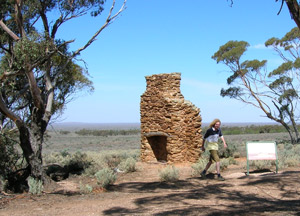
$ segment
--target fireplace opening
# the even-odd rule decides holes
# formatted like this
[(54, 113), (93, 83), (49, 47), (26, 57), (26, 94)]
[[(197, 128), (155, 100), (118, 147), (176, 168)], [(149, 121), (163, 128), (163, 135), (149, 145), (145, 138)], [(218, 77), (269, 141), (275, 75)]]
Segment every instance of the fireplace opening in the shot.
[(167, 148), (166, 150), (167, 142), (167, 137), (165, 136), (150, 136), (152, 137), (147, 137), (149, 143), (157, 160), (157, 161), (166, 162), (167, 162)]

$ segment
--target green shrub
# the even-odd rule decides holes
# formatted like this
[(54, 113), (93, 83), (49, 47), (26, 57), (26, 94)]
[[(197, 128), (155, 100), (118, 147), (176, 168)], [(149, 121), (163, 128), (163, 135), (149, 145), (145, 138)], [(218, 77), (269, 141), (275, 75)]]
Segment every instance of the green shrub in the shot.
[(256, 170), (271, 169), (274, 162), (273, 162), (270, 160), (253, 160), (255, 161), (250, 161), (249, 164), (250, 167), (254, 167), (252, 168)]
[(83, 136), (112, 136), (123, 135), (121, 136), (128, 135), (133, 135), (140, 134), (140, 130), (139, 129), (121, 130), (95, 130), (81, 129), (81, 130), (74, 132), (77, 134)]
[(87, 167), (84, 171), (84, 175), (92, 177), (93, 175), (94, 177), (96, 173), (100, 170), (104, 168), (103, 164), (99, 163), (101, 164), (96, 163), (98, 162), (92, 161), (89, 167)]
[(174, 182), (178, 180), (179, 178), (179, 170), (173, 166), (168, 166), (164, 169), (159, 171), (160, 180), (166, 182)]
[(224, 158), (220, 160), (220, 170), (225, 170), (228, 166), (233, 164), (237, 164), (237, 163), (236, 159), (235, 161), (233, 157), (227, 157), (229, 158)]
[(97, 181), (97, 182), (101, 187), (106, 188), (110, 185), (112, 185), (116, 180), (116, 176), (112, 170), (108, 168), (105, 168), (99, 171), (95, 174)]
[(121, 162), (127, 159), (127, 158), (134, 157), (132, 156), (126, 152), (116, 152), (114, 153), (108, 153), (104, 155), (104, 161), (109, 168), (113, 169), (119, 166)]
[(237, 147), (236, 144), (232, 143), (227, 143), (227, 148), (224, 148), (224, 146), (222, 142), (219, 142), (219, 157), (221, 158), (225, 158), (234, 157), (235, 152), (237, 151)]
[(200, 158), (197, 162), (198, 163), (194, 163), (192, 166), (192, 171), (193, 169), (192, 174), (194, 176), (199, 176), (204, 169), (206, 165), (208, 162), (208, 160), (204, 158)]
[(65, 167), (70, 173), (75, 174), (81, 174), (84, 170), (90, 166), (92, 162), (88, 157), (86, 153), (76, 152), (76, 153), (72, 155), (68, 162), (65, 166)]
[(127, 173), (131, 172), (135, 172), (136, 170), (136, 160), (134, 158), (130, 157), (128, 158), (124, 161), (121, 162), (119, 166), (119, 168), (123, 171)]
[(7, 179), (10, 174), (15, 172), (17, 170), (23, 168), (24, 164), (20, 162), (22, 158), (22, 157), (17, 150), (18, 141), (16, 141), (17, 137), (16, 138), (17, 134), (10, 132), (6, 130), (2, 130), (0, 134), (0, 176), (1, 176), (5, 179)]
[(63, 130), (58, 132), (63, 135), (66, 135), (72, 132)]
[(66, 157), (71, 155), (68, 151), (68, 149), (63, 149), (65, 150), (60, 151), (60, 153), (62, 157)]
[(239, 152), (234, 152), (233, 154), (233, 158), (240, 158), (241, 153)]
[(80, 189), (81, 193), (92, 193), (93, 189), (93, 187), (91, 185), (87, 184), (85, 185), (80, 182)]
[(43, 184), (41, 180), (37, 180), (31, 177), (28, 178), (29, 193), (36, 195), (38, 195), (42, 193), (43, 188)]
[(300, 153), (299, 155), (300, 149), (300, 145), (296, 144), (297, 145), (293, 145), (289, 143), (282, 145), (278, 145), (277, 152), (278, 152), (278, 156), (279, 168), (293, 167), (298, 166), (300, 165)]
[(6, 179), (2, 176), (0, 176), (0, 192), (5, 191), (6, 191), (7, 185), (8, 183)]
[(123, 169), (124, 164), (128, 164), (124, 166), (129, 166), (129, 164), (133, 164), (134, 163), (126, 162), (128, 163), (124, 162), (129, 158), (133, 158), (136, 162), (139, 155), (139, 151), (137, 150), (132, 151), (116, 150), (114, 151), (108, 151), (97, 153), (99, 152), (87, 152), (87, 154), (92, 162), (90, 166), (89, 167), (85, 169), (84, 174), (90, 176), (94, 176), (96, 172), (104, 168), (109, 168), (113, 170), (114, 169), (118, 167), (119, 169), (123, 170), (124, 168)]
[(69, 173), (76, 174), (80, 174), (92, 164), (92, 161), (90, 157), (85, 153), (83, 153), (79, 151), (72, 154), (67, 152), (68, 151), (63, 151), (59, 153), (55, 152), (44, 156), (44, 163), (47, 164), (51, 164), (56, 163), (54, 164), (59, 164), (65, 168)]
[(104, 156), (104, 160), (108, 167), (112, 169), (116, 168), (121, 163), (122, 157), (121, 155), (113, 154), (109, 154), (111, 155), (106, 155)]

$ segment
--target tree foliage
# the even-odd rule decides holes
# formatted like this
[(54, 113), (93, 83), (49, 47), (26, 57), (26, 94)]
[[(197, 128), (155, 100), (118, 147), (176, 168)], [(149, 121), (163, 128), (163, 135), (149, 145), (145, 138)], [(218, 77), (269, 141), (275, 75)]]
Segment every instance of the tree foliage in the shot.
[(298, 105), (299, 101), (300, 77), (300, 58), (299, 54), (300, 42), (300, 32), (298, 28), (294, 28), (280, 39), (276, 38), (272, 38), (266, 41), (265, 46), (273, 48), (284, 62), (271, 72), (267, 72), (266, 66), (267, 60), (247, 60), (243, 61), (242, 58), (246, 51), (249, 44), (244, 41), (230, 41), (221, 47), (212, 57), (218, 63), (223, 63), (230, 68), (231, 75), (228, 77), (227, 82), (229, 88), (221, 90), (221, 96), (236, 99), (253, 106), (263, 111), (266, 117), (283, 125), (290, 135), (292, 143), (299, 142), (300, 140), (297, 124), (300, 116)]
[(92, 82), (89, 78), (86, 68), (79, 65), (78, 60), (80, 53), (90, 46), (101, 32), (108, 26), (125, 10), (126, 0), (121, 5), (120, 10), (113, 14), (116, 2), (113, 1), (104, 24), (96, 24), (97, 28), (93, 36), (87, 39), (82, 46), (75, 50), (70, 50), (69, 46), (74, 40), (66, 41), (62, 38), (57, 38), (57, 32), (68, 21), (87, 15), (97, 17), (103, 12), (105, 0), (33, 0), (29, 1), (21, 0), (12, 1), (6, 0), (0, 0), (0, 82), (0, 125), (2, 129), (8, 126), (18, 128), (20, 145), (28, 165), (27, 169), (32, 177), (38, 179), (43, 179), (42, 160), (42, 146), (46, 128), (52, 118), (63, 110), (66, 103), (70, 101), (75, 93), (83, 89), (93, 90)]

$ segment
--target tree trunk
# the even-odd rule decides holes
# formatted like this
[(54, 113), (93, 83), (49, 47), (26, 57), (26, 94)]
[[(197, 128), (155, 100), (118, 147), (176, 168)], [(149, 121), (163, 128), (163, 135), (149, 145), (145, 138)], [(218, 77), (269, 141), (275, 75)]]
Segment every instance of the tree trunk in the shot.
[(289, 10), (293, 20), (294, 20), (299, 29), (300, 29), (300, 10), (299, 5), (297, 0), (285, 0), (287, 6)]
[(47, 122), (43, 120), (44, 113), (45, 109), (39, 110), (41, 109), (34, 109), (32, 113), (32, 119), (30, 131), (30, 142), (33, 149), (33, 153), (31, 156), (30, 160), (31, 172), (31, 176), (35, 178), (36, 179), (43, 180), (43, 182), (45, 178), (45, 174), (43, 170), (42, 149), (42, 147), (44, 139), (44, 135), (46, 130), (47, 124)]
[(28, 165), (29, 172), (32, 177), (39, 180), (44, 180), (43, 166), (42, 155), (42, 143), (41, 139), (44, 135), (44, 134), (34, 129), (31, 130), (24, 125), (25, 126), (19, 127), (20, 139), (20, 143), (23, 153), (24, 156)]
[(295, 120), (293, 115), (292, 114), (290, 118), (292, 123), (292, 124), (295, 135), (295, 142), (293, 143), (299, 143), (300, 142), (298, 129), (297, 124)]
[(281, 123), (279, 120), (279, 124), (280, 122), (282, 126), (284, 126), (284, 127), (287, 131), (289, 134), (292, 145), (293, 144), (295, 143), (295, 139), (293, 135), (293, 132), (292, 132), (290, 127), (284, 122), (282, 120)]

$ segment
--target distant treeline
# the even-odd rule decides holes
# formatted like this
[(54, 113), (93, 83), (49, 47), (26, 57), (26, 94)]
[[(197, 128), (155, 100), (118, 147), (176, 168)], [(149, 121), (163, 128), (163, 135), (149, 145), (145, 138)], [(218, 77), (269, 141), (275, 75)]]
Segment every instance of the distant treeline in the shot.
[[(270, 133), (278, 133), (287, 132), (283, 126), (279, 125), (252, 125), (248, 126), (227, 126), (221, 127), (223, 135), (230, 135), (249, 134)], [(127, 135), (136, 135), (141, 133), (140, 129), (118, 130), (98, 130), (82, 129), (78, 131), (75, 131), (76, 134), (82, 136), (108, 136)], [(207, 126), (202, 128), (203, 134), (205, 133), (208, 128)], [(68, 134), (71, 132), (69, 131), (60, 131), (61, 134)], [(300, 125), (298, 125), (298, 129), (300, 132)]]
[(126, 135), (133, 135), (140, 134), (140, 129), (121, 130), (95, 130), (81, 129), (83, 130), (75, 131), (76, 134), (83, 136), (109, 136)]
[[(281, 125), (252, 125), (248, 126), (242, 126), (244, 127), (239, 126), (227, 127), (228, 126), (223, 127), (221, 126), (222, 133), (225, 135), (231, 135), (246, 134), (250, 134), (269, 133), (278, 133), (287, 132), (285, 128)], [(208, 128), (206, 127), (204, 128), (203, 129), (204, 134), (205, 132)], [(298, 124), (298, 130), (300, 130), (300, 126)]]

